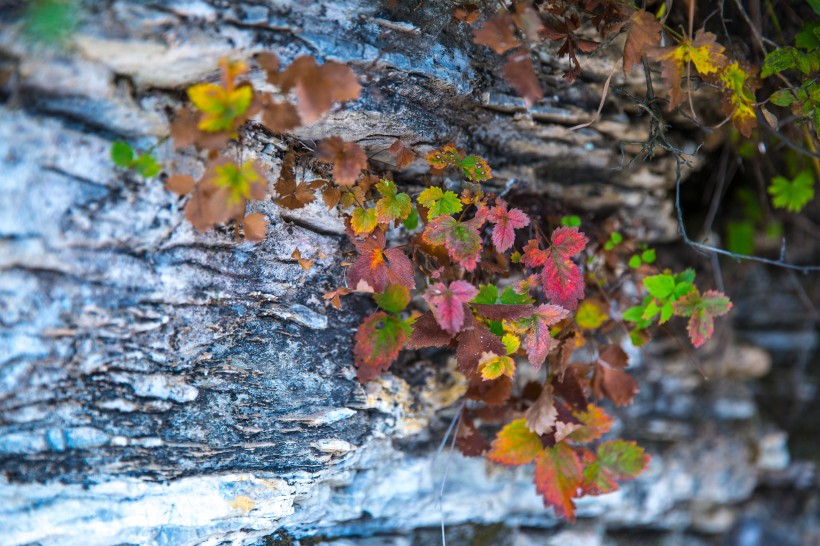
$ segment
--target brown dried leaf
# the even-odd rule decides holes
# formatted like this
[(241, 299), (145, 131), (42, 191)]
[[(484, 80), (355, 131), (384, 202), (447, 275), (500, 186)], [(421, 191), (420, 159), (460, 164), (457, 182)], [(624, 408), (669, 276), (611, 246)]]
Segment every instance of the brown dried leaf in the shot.
[(314, 259), (303, 259), (301, 256), (301, 251), (297, 248), (292, 252), (291, 258), (295, 259), (299, 264), (303, 270), (308, 271), (312, 267), (314, 263)]
[(551, 431), (554, 429), (558, 413), (556, 408), (551, 385), (545, 384), (538, 398), (532, 406), (525, 413), (527, 428), (539, 436)]
[(630, 72), (634, 65), (638, 63), (649, 48), (658, 46), (660, 42), (662, 29), (660, 22), (656, 19), (654, 15), (643, 10), (638, 10), (632, 17), (624, 47), (623, 67), (625, 73)]
[(323, 201), (328, 208), (330, 210), (337, 206), (341, 198), (341, 191), (338, 187), (326, 186), (322, 193), (322, 197)]
[(267, 232), (267, 220), (263, 214), (257, 212), (246, 216), (243, 220), (243, 227), (245, 239), (252, 242), (260, 242), (265, 239)]
[(354, 184), (362, 170), (366, 168), (368, 164), (367, 157), (363, 149), (357, 143), (345, 142), (340, 136), (332, 136), (320, 144), (318, 152), (318, 159), (323, 162), (332, 163), (334, 182), (342, 186), (350, 186)]
[(477, 21), (481, 14), (478, 6), (474, 4), (463, 4), (463, 5), (456, 7), (453, 12), (453, 19), (461, 20), (472, 25), (476, 21)]
[(193, 190), (196, 184), (195, 180), (190, 175), (184, 174), (176, 174), (171, 176), (166, 180), (165, 185), (168, 190), (179, 195), (184, 195)]
[(387, 151), (396, 157), (396, 169), (401, 170), (415, 160), (415, 154), (404, 143), (397, 139), (388, 149)]
[(489, 46), (496, 54), (501, 54), (520, 45), (515, 35), (515, 29), (511, 15), (508, 12), (504, 11), (498, 13), (490, 19), (486, 21), (482, 27), (473, 30), (475, 44)]
[(301, 120), (296, 108), (290, 102), (276, 102), (270, 94), (266, 94), (261, 97), (262, 120), (267, 129), (274, 133), (283, 133), (291, 130), (301, 125)]
[(505, 77), (510, 84), (526, 102), (531, 107), (534, 103), (543, 98), (543, 93), (538, 81), (533, 64), (531, 60), (529, 51), (523, 48), (510, 56), (504, 66), (503, 73)]

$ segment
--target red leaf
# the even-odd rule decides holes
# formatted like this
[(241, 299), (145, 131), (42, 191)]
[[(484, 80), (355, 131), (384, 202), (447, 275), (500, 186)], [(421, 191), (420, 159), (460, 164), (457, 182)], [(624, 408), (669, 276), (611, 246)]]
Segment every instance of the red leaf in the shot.
[(525, 101), (530, 107), (538, 101), (543, 98), (543, 92), (540, 85), (531, 59), (529, 50), (523, 48), (510, 56), (504, 66), (503, 71), (504, 76), (510, 84)]
[(714, 322), (713, 317), (724, 315), (732, 309), (732, 303), (723, 293), (713, 290), (707, 291), (702, 296), (696, 288), (678, 301), (672, 304), (676, 315), (690, 318), (687, 329), (691, 340), (695, 347), (700, 347), (712, 336), (714, 329)]
[(544, 450), (539, 436), (531, 431), (527, 426), (525, 419), (518, 419), (510, 423), (503, 428), (492, 443), (491, 451), (486, 455), (488, 459), (499, 464), (516, 466), (530, 463)]
[(474, 286), (464, 281), (454, 281), (448, 287), (442, 283), (435, 283), (424, 293), (424, 299), (430, 306), (433, 314), (441, 328), (453, 335), (457, 334), (463, 326), (465, 317), (465, 305), (479, 292)]
[(498, 13), (483, 24), (482, 28), (474, 29), (474, 44), (489, 46), (496, 54), (501, 54), (518, 46), (519, 42), (515, 36), (515, 29), (511, 15), (508, 12), (504, 11)]
[(499, 201), (497, 206), (490, 209), (488, 217), (489, 222), (495, 224), (492, 234), (492, 241), (498, 251), (502, 253), (512, 247), (515, 239), (514, 229), (519, 229), (529, 225), (530, 221), (526, 214), (518, 209), (514, 209), (508, 210), (505, 202)]
[(575, 227), (570, 228), (562, 226), (553, 231), (549, 251), (532, 251), (528, 261), (532, 263), (545, 262), (541, 275), (542, 287), (547, 297), (555, 304), (570, 310), (575, 309), (578, 301), (584, 298), (584, 281), (579, 267), (570, 259), (582, 252), (588, 242), (588, 238)]
[(413, 331), (407, 343), (408, 348), (441, 347), (446, 346), (450, 343), (452, 336), (441, 328), (431, 312), (427, 312), (418, 317), (413, 325)]
[(564, 517), (571, 522), (575, 522), (575, 506), (573, 500), (582, 481), (582, 469), (580, 461), (574, 450), (565, 443), (558, 443), (553, 447), (544, 449), (537, 459), (535, 470), (535, 482), (537, 491), (543, 496), (545, 506), (553, 506), (557, 517)]
[(357, 377), (362, 382), (372, 379), (387, 369), (397, 357), (410, 332), (410, 327), (398, 317), (379, 311), (368, 316), (361, 324), (354, 338), (355, 343), (354, 348), (355, 364), (357, 368)]
[(355, 183), (361, 171), (367, 167), (368, 163), (366, 154), (359, 145), (351, 142), (345, 142), (340, 136), (332, 136), (320, 144), (318, 152), (318, 159), (323, 162), (333, 163), (333, 172), (334, 182), (343, 186), (350, 186)]
[(593, 404), (589, 404), (586, 410), (574, 413), (575, 417), (583, 424), (580, 428), (572, 432), (568, 437), (571, 440), (578, 443), (587, 443), (597, 439), (610, 430), (614, 422), (614, 418), (605, 413), (603, 409)]
[(452, 259), (459, 263), (468, 271), (473, 271), (480, 259), (482, 244), (478, 229), (475, 225), (474, 219), (467, 222), (461, 222), (448, 215), (442, 215), (427, 224), (421, 238), (429, 245), (444, 245)]
[(525, 346), (530, 364), (537, 370), (540, 369), (550, 350), (551, 345), (550, 334), (550, 327), (564, 319), (569, 315), (569, 311), (556, 305), (542, 304), (536, 310), (525, 340)]
[(475, 372), (481, 357), (490, 354), (498, 356), (504, 355), (506, 351), (501, 339), (490, 331), (485, 325), (475, 319), (470, 311), (465, 317), (464, 325), (457, 338), (456, 358), (459, 370), (469, 376)]
[(348, 270), (348, 285), (357, 291), (368, 292), (383, 292), (388, 283), (401, 285), (411, 289), (415, 288), (413, 264), (401, 249), (395, 248), (384, 250), (385, 240), (384, 232), (377, 230), (374, 234), (363, 241), (354, 240), (354, 244), (360, 255)]

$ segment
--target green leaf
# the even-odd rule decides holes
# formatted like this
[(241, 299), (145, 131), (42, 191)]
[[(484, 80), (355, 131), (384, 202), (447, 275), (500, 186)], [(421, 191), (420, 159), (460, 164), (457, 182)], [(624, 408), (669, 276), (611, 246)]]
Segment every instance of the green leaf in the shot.
[(791, 212), (799, 212), (808, 203), (814, 198), (814, 176), (810, 170), (802, 171), (791, 181), (781, 176), (775, 177), (768, 189), (768, 193), (773, 197), (772, 201), (775, 208), (785, 208)]
[(754, 244), (755, 228), (753, 223), (748, 221), (742, 221), (738, 222), (727, 222), (727, 249), (731, 252), (738, 254), (749, 255), (753, 254), (755, 249)]
[(612, 232), (610, 236), (610, 241), (615, 245), (616, 245), (620, 244), (623, 240), (623, 236), (618, 232)]
[(797, 63), (797, 55), (794, 49), (789, 47), (772, 50), (765, 58), (761, 70), (761, 77), (765, 78), (770, 76), (795, 67)]
[(795, 45), (799, 48), (806, 50), (812, 50), (820, 47), (820, 40), (818, 37), (818, 32), (820, 32), (820, 24), (816, 21), (808, 21), (797, 35), (795, 38)]
[(649, 249), (642, 252), (641, 256), (641, 260), (647, 264), (651, 264), (655, 262), (656, 258), (656, 251), (653, 249)]
[(140, 175), (144, 178), (152, 178), (158, 175), (162, 169), (161, 165), (158, 163), (154, 157), (148, 154), (143, 154), (139, 156), (132, 162), (131, 167)]
[(518, 294), (512, 287), (508, 286), (502, 292), (499, 299), (501, 304), (513, 305), (518, 304), (530, 304), (534, 302), (528, 293)]
[(480, 285), (478, 294), (473, 298), (472, 303), (481, 304), (496, 304), (498, 299), (498, 288), (494, 285)]
[(636, 269), (640, 267), (642, 263), (641, 258), (641, 257), (637, 255), (633, 255), (630, 259), (628, 263), (629, 267), (633, 269)]
[(644, 304), (640, 306), (633, 306), (625, 311), (622, 316), (623, 320), (634, 323), (638, 329), (643, 329), (648, 327), (651, 325), (651, 321), (643, 318), (644, 311), (646, 307)]
[(790, 89), (780, 89), (772, 94), (770, 97), (770, 101), (777, 106), (786, 107), (790, 106), (795, 100), (795, 97)]
[(417, 210), (414, 206), (410, 214), (403, 222), (403, 226), (409, 231), (413, 231), (418, 227), (419, 223), (419, 215)]
[(641, 318), (645, 320), (652, 320), (656, 316), (657, 316), (661, 309), (657, 305), (654, 301), (651, 301), (645, 308), (642, 314)]
[(388, 287), (384, 293), (374, 295), (375, 300), (382, 309), (391, 313), (398, 313), (404, 310), (410, 302), (410, 296), (409, 289), (404, 286), (395, 284)]
[(351, 214), (350, 224), (353, 230), (357, 235), (361, 235), (370, 233), (378, 226), (378, 216), (375, 209), (365, 209), (358, 206)]
[(579, 216), (575, 215), (570, 215), (568, 216), (563, 216), (561, 219), (561, 225), (568, 227), (581, 227), (581, 220)]
[(444, 192), (440, 187), (430, 187), (421, 192), (418, 198), (418, 203), (429, 209), (428, 216), (428, 221), (442, 215), (451, 215), (462, 211), (462, 204), (457, 195), (451, 191)]
[(661, 314), (659, 324), (663, 324), (667, 322), (674, 314), (674, 309), (671, 301), (663, 305), (661, 309)]
[(807, 0), (808, 3), (813, 10), (819, 15), (820, 15), (820, 0)]
[(683, 271), (675, 275), (674, 279), (675, 279), (676, 284), (685, 283), (694, 283), (696, 276), (694, 269), (688, 268)]
[(675, 279), (670, 275), (661, 274), (647, 277), (643, 280), (644, 286), (651, 295), (659, 299), (664, 300), (670, 296), (675, 288)]
[(613, 440), (602, 443), (598, 448), (597, 453), (598, 463), (612, 475), (615, 479), (620, 480), (633, 479), (645, 469), (649, 462), (650, 457), (643, 452), (645, 451), (633, 442), (621, 440)]
[(115, 141), (111, 147), (111, 159), (114, 164), (120, 167), (129, 168), (133, 162), (134, 156), (134, 151), (132, 147), (123, 141)]
[(23, 32), (29, 39), (50, 45), (58, 45), (67, 40), (74, 31), (77, 23), (77, 2), (63, 0), (31, 0), (23, 18)]
[(460, 162), (464, 175), (470, 180), (476, 182), (480, 182), (492, 178), (492, 172), (486, 160), (476, 155), (469, 155)]
[(376, 204), (375, 209), (380, 223), (387, 223), (398, 220), (404, 221), (410, 214), (412, 210), (412, 204), (410, 196), (405, 193), (397, 193), (397, 187), (393, 181), (386, 179), (381, 179), (375, 187), (384, 196)]

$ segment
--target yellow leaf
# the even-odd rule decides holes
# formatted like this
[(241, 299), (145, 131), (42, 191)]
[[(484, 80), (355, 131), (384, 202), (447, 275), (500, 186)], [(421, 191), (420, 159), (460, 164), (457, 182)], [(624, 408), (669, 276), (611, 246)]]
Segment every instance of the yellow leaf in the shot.
[(505, 375), (509, 377), (513, 376), (515, 369), (514, 360), (508, 356), (497, 356), (492, 353), (484, 353), (484, 359), (478, 363), (478, 369), (481, 375), (484, 380), (493, 380)]
[(582, 328), (588, 330), (593, 330), (599, 328), (609, 317), (594, 301), (586, 300), (580, 304), (575, 317), (576, 323)]

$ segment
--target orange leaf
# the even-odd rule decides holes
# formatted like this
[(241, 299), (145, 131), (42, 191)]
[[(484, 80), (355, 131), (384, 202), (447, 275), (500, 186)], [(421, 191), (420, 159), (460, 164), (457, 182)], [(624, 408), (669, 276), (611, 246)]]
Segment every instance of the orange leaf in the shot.
[(252, 242), (259, 242), (265, 239), (267, 231), (267, 221), (264, 215), (260, 213), (253, 213), (243, 218), (243, 226), (245, 239)]
[(553, 447), (544, 449), (536, 460), (535, 473), (535, 482), (537, 491), (543, 496), (545, 506), (553, 506), (557, 517), (564, 517), (571, 522), (575, 522), (575, 506), (573, 500), (582, 482), (583, 477), (581, 463), (575, 451), (565, 443), (558, 443)]
[(515, 29), (511, 15), (508, 12), (504, 11), (498, 13), (493, 17), (484, 23), (482, 27), (474, 30), (474, 43), (489, 46), (496, 54), (501, 54), (518, 46), (519, 42), (515, 36)]
[(492, 443), (491, 451), (486, 455), (489, 460), (500, 464), (516, 466), (532, 462), (544, 450), (540, 438), (528, 428), (525, 419), (518, 419), (510, 423), (503, 428)]

